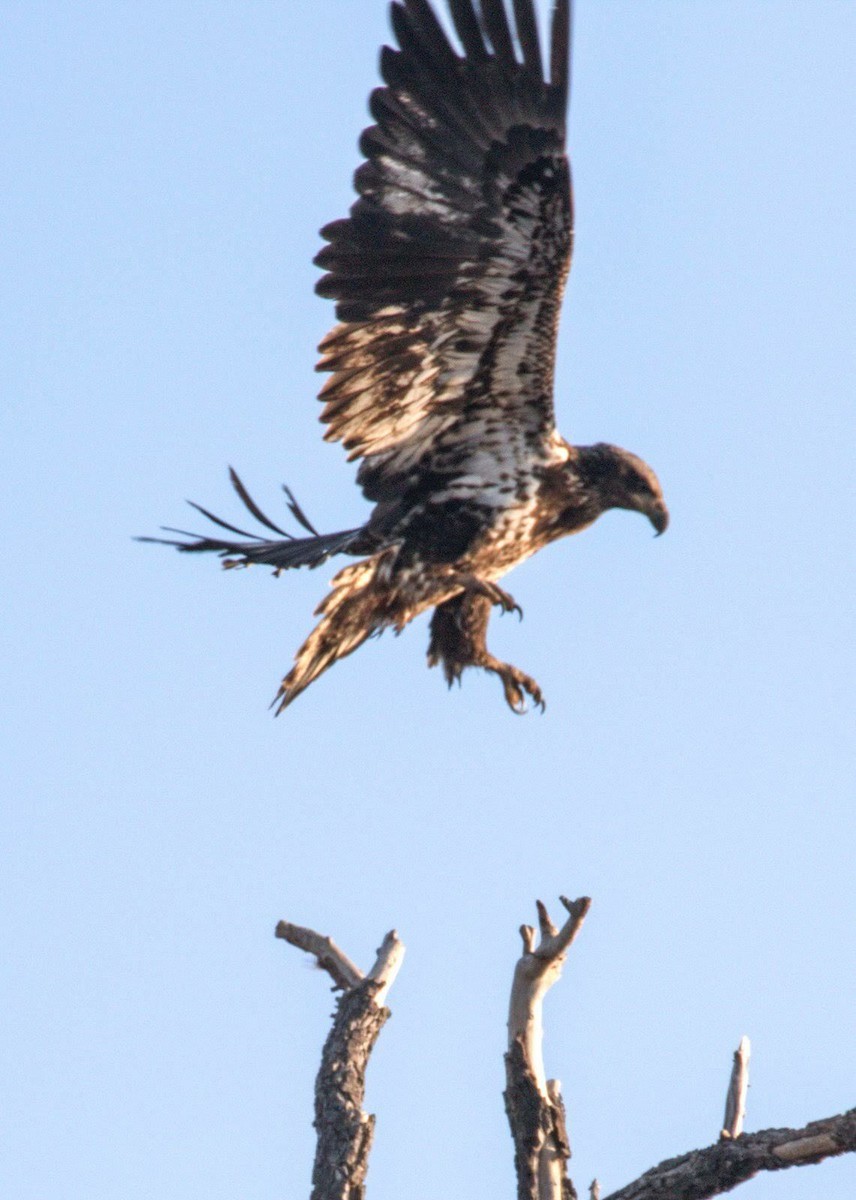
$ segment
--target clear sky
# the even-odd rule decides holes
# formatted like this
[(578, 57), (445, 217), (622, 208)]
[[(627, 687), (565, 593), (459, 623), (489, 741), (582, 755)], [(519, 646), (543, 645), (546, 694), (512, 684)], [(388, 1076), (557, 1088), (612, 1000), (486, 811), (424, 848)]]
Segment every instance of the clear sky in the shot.
[[(561, 331), (557, 405), (562, 432), (574, 442), (613, 441), (643, 455), (661, 475), (673, 526), (656, 542), (645, 520), (620, 512), (540, 555), (508, 579), (526, 620), (493, 618), (491, 646), (544, 685), (547, 715), (512, 716), (495, 680), (473, 673), (453, 693), (424, 665), (428, 621), (364, 646), (274, 721), (267, 708), (333, 568), (274, 579), (263, 569), (237, 573), (130, 540), (163, 524), (195, 525), (183, 497), (238, 517), (225, 472), (231, 462), (272, 510), (285, 479), (321, 528), (348, 528), (368, 513), (340, 448), (322, 443), (313, 362), (333, 309), (312, 294), (318, 226), (345, 213), (380, 42), (388, 36), (385, 0), (99, 3), (6, 2), (0, 65), (2, 151), (0, 329), (5, 500), (4, 601), (6, 783), (2, 819), (4, 1145), (0, 1192), (17, 1200), (288, 1198), (309, 1194), (313, 1078), (332, 1003), (325, 979), (272, 935), (279, 917), (319, 927), (366, 967), (384, 931), (396, 925), (409, 949), (370, 1075), (368, 1105), (380, 1118), (369, 1184), (373, 1200), (473, 1197), (513, 1194), (512, 1152), (501, 1101), (505, 1007), (521, 922), (533, 919), (535, 897), (592, 894), (595, 907), (547, 1009), (547, 1067), (565, 1086), (579, 1188), (597, 1175), (609, 1191), (664, 1158), (715, 1140), (733, 1051), (744, 1032), (754, 1046), (747, 1129), (800, 1124), (856, 1104), (853, 779), (856, 93), (856, 4), (837, 0), (578, 0), (571, 128), (578, 216), (577, 252)], [(853, 1200), (856, 1160), (756, 1180), (740, 1193), (756, 1200)]]

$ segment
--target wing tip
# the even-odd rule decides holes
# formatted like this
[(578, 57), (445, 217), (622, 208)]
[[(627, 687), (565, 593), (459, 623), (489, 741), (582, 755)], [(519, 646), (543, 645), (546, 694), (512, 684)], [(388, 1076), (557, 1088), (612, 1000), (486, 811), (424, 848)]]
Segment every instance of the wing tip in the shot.
[(550, 45), (550, 84), (559, 91), (564, 107), (568, 103), (570, 86), (572, 25), (573, 18), (572, 9), (572, 0), (554, 0), (551, 26)]

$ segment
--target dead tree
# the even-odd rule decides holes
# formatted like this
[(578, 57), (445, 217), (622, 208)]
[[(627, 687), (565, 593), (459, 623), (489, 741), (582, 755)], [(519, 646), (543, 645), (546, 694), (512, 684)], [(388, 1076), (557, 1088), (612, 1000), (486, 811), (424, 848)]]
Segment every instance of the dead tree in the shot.
[[(375, 1119), (363, 1110), (367, 1062), (381, 1029), (391, 1013), (384, 1002), (404, 956), (404, 947), (394, 930), (386, 935), (370, 972), (365, 976), (329, 938), (283, 921), (278, 924), (275, 935), (313, 955), (340, 994), (315, 1085), (315, 1127), (318, 1137), (310, 1200), (363, 1200)], [(559, 1082), (545, 1077), (542, 1012), (545, 993), (558, 981), (567, 952), (582, 926), (591, 902), (587, 897), (572, 901), (561, 898), (568, 915), (560, 929), (553, 924), (543, 903), (537, 902), (539, 930), (522, 925), (523, 952), (514, 969), (509, 1009), (505, 1104), (514, 1144), (518, 1200), (576, 1200), (577, 1193), (567, 1171), (571, 1152)], [(722, 1130), (716, 1143), (663, 1162), (603, 1200), (702, 1200), (729, 1191), (763, 1171), (776, 1171), (812, 1163), (856, 1150), (856, 1109), (797, 1128), (778, 1128), (750, 1134), (742, 1133), (748, 1082), (749, 1040), (744, 1037), (735, 1053)], [(596, 1180), (589, 1186), (591, 1200), (601, 1200)]]

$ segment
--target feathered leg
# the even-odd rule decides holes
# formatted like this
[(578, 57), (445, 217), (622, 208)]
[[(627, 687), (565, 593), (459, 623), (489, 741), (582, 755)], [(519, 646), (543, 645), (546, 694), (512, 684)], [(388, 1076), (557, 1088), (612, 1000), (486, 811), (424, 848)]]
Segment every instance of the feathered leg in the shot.
[(428, 666), (442, 664), (445, 677), (449, 685), (458, 680), (466, 667), (478, 666), (500, 676), (508, 706), (517, 714), (526, 712), (526, 694), (543, 711), (545, 707), (544, 697), (536, 681), (517, 668), (494, 657), (487, 649), (486, 636), (493, 600), (486, 595), (469, 589), (436, 607), (431, 621)]

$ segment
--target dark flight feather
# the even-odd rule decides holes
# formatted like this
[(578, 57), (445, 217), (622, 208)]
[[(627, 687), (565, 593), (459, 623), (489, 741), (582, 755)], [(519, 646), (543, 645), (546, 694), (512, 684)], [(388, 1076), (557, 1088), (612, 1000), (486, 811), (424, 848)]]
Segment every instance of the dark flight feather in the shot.
[(528, 71), (539, 80), (543, 78), (543, 68), (533, 0), (513, 0), (513, 5), (519, 40), (523, 56), (524, 63)]
[(561, 108), (562, 114), (566, 111), (569, 100), (571, 51), (571, 17), (570, 0), (556, 0), (552, 20), (550, 74), (551, 83), (556, 90), (556, 102)]
[(287, 537), (292, 536), (287, 534), (267, 517), (262, 511), (249, 494), (234, 469), (230, 466), (229, 471), (230, 480), (238, 495), (248, 509), (259, 522), (274, 532)]
[(449, 0), (449, 6), (455, 28), (461, 41), (466, 58), (476, 62), (484, 60), (487, 56), (487, 51), (481, 32), (479, 22), (472, 4), (471, 0)]
[(510, 74), (515, 72), (517, 65), (512, 38), (505, 10), (504, 0), (482, 0), (482, 22), (491, 42), (494, 53), (498, 61)]
[(424, 40), (429, 44), (436, 57), (444, 59), (449, 65), (457, 67), (460, 62), (443, 28), (427, 0), (404, 0), (404, 5), (408, 15)]

